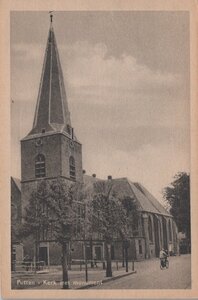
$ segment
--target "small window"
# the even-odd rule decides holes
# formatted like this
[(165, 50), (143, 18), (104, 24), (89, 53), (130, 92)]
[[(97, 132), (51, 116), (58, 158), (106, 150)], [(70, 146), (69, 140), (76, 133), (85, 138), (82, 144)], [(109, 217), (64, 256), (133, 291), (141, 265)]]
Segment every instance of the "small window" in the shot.
[(45, 167), (45, 158), (43, 154), (38, 154), (35, 160), (35, 177), (38, 178), (44, 177), (46, 176)]
[(46, 129), (45, 131), (45, 128), (42, 128), (42, 133), (45, 133)]
[(69, 160), (70, 174), (70, 178), (75, 180), (76, 178), (76, 172), (75, 165), (75, 161), (73, 157), (74, 156), (70, 156)]

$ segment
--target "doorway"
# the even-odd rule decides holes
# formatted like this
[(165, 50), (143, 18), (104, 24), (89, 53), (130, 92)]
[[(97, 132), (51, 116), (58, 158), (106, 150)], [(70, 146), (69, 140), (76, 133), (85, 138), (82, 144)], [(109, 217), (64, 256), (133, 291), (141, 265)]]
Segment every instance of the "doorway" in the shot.
[(45, 265), (48, 265), (48, 248), (45, 246), (41, 246), (43, 247), (39, 247), (39, 261), (44, 261)]
[(94, 250), (96, 257), (97, 260), (102, 260), (102, 250), (101, 246), (94, 246)]

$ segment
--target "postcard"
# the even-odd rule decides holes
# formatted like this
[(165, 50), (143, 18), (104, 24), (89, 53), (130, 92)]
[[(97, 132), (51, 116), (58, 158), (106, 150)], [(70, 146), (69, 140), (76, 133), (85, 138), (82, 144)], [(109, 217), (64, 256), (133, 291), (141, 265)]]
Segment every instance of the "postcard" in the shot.
[(1, 213), (2, 243), (1, 248), (2, 298), (123, 298), (194, 298), (198, 296), (197, 271), (197, 184), (197, 119), (198, 115), (197, 98), (197, 1), (87, 1), (22, 1), (1, 1), (1, 72), (1, 129), (2, 151), (1, 176), (2, 206)]

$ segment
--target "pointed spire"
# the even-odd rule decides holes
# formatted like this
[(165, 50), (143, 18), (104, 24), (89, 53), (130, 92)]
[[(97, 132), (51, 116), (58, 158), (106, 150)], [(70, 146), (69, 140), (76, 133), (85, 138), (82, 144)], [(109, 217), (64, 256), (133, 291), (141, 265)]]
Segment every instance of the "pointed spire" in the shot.
[(36, 109), (34, 119), (33, 128), (29, 134), (35, 134), (45, 132), (64, 132), (68, 134), (71, 130), (70, 131), (71, 125), (70, 116), (64, 83), (63, 75), (58, 52), (54, 31), (52, 24), (53, 20), (52, 12), (50, 12), (50, 26), (45, 55), (38, 96)]

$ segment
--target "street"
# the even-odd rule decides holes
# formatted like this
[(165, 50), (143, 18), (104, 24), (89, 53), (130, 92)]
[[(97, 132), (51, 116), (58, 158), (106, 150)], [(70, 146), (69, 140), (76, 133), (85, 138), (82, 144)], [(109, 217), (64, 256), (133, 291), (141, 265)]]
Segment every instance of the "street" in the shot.
[[(191, 286), (191, 255), (181, 255), (183, 256), (169, 257), (169, 269), (160, 270), (160, 263), (158, 258), (135, 262), (135, 269), (136, 273), (130, 274), (132, 270), (132, 264), (129, 262), (129, 274), (125, 277), (115, 278), (119, 275), (123, 276), (126, 275), (125, 268), (120, 267), (117, 271), (114, 263), (113, 265), (113, 277), (111, 281), (101, 283), (103, 279), (106, 279), (105, 272), (102, 268), (102, 266), (98, 266), (98, 268), (90, 269), (88, 270), (89, 283), (93, 281), (96, 285), (88, 288), (97, 289), (189, 289)], [(12, 273), (12, 288), (17, 289), (61, 289), (62, 274), (61, 265), (56, 269), (50, 268), (48, 273)], [(79, 266), (73, 266), (71, 271), (69, 273), (70, 288), (73, 289), (79, 288), (87, 284), (85, 281), (85, 269), (79, 270)]]
[(104, 283), (102, 285), (91, 288), (94, 289), (187, 289), (191, 288), (191, 255), (181, 255), (183, 256), (169, 257), (169, 269), (161, 270), (159, 266), (159, 259), (154, 259), (146, 261), (139, 262), (135, 264), (135, 268), (137, 271), (137, 273), (126, 277), (121, 278), (117, 280)]

